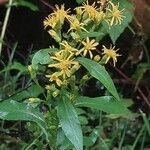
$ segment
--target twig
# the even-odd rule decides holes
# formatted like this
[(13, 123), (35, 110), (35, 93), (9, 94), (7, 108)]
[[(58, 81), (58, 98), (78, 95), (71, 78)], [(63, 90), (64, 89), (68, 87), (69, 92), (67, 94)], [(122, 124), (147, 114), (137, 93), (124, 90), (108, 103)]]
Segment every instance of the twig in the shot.
[[(113, 79), (114, 82), (118, 84), (124, 84), (133, 85), (133, 83), (132, 83), (129, 81), (123, 78), (119, 79)], [(147, 86), (147, 88), (150, 87), (150, 85), (148, 85), (146, 84), (150, 82), (150, 80), (146, 79), (148, 80), (144, 79), (146, 80), (141, 80), (139, 84), (139, 86)], [(133, 80), (134, 84), (137, 84), (136, 83), (136, 81)], [(149, 90), (148, 94), (150, 92)], [(146, 88), (146, 90), (147, 90), (147, 89)]]
[[(120, 70), (116, 67), (114, 69), (123, 77), (134, 85), (135, 83), (127, 76)], [(150, 103), (147, 98), (143, 93), (139, 87), (138, 86), (137, 91), (138, 91), (140, 95), (149, 107), (150, 107)], [(109, 64), (112, 66), (113, 66), (111, 63)]]
[(0, 57), (1, 55), (2, 49), (4, 36), (6, 31), (6, 28), (8, 23), (9, 15), (10, 17), (11, 5), (13, 0), (9, 0), (8, 7), (6, 11), (5, 17), (2, 29), (0, 37), (1, 42), (0, 40)]
[(47, 2), (43, 0), (40, 0), (44, 5), (49, 7), (50, 9), (54, 10), (56, 9)]

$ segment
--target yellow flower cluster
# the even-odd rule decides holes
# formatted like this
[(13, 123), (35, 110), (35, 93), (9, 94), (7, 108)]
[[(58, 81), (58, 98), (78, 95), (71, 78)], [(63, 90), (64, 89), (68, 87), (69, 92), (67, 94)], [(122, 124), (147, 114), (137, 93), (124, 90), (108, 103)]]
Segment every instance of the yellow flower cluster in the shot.
[[(93, 50), (94, 52), (99, 43), (93, 38), (88, 37), (88, 32), (93, 32), (96, 27), (103, 21), (106, 21), (110, 27), (114, 24), (120, 24), (123, 19), (123, 10), (119, 10), (119, 4), (115, 5), (109, 0), (99, 0), (96, 5), (95, 1), (94, 3), (90, 5), (88, 1), (81, 6), (75, 8), (76, 14), (70, 15), (69, 16), (70, 10), (70, 9), (65, 10), (64, 4), (59, 7), (57, 4), (53, 13), (48, 16), (44, 21), (44, 24), (45, 28), (48, 28), (48, 33), (59, 43), (59, 47), (60, 51), (56, 52), (53, 52), (50, 57), (54, 60), (54, 63), (47, 66), (50, 68), (55, 68), (50, 70), (53, 72), (45, 76), (52, 82), (56, 83), (57, 86), (66, 85), (67, 83), (67, 79), (79, 69), (80, 67), (79, 63), (77, 62), (75, 58), (80, 55), (83, 56), (88, 56), (92, 59), (98, 61), (100, 61), (101, 58), (97, 56), (93, 58)], [(111, 46), (108, 50), (104, 45), (102, 50), (103, 52), (103, 58), (105, 58), (105, 63), (107, 63), (111, 57), (113, 59), (114, 67), (117, 61), (117, 57), (121, 55), (115, 53), (118, 51), (113, 49), (116, 48)], [(65, 21), (66, 19), (66, 24), (69, 24), (69, 28), (67, 33), (62, 33), (62, 27)], [(87, 33), (87, 36), (82, 36), (83, 33)]]

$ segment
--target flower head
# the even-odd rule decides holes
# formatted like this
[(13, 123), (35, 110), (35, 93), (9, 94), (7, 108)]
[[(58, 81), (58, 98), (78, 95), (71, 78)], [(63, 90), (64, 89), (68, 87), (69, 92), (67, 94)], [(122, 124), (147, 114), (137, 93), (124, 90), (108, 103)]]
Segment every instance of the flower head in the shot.
[(82, 45), (83, 43), (84, 47), (76, 53), (76, 55), (78, 55), (83, 52), (83, 56), (84, 56), (88, 55), (86, 54), (89, 53), (91, 60), (93, 57), (93, 55), (91, 51), (96, 49), (96, 46), (100, 43), (96, 42), (93, 38), (90, 42), (89, 36), (88, 38), (87, 36), (86, 41), (82, 41)]
[(83, 9), (83, 11), (88, 17), (93, 18), (96, 11), (95, 1), (92, 5), (89, 5), (88, 1), (85, 3), (83, 3), (83, 6), (79, 7)]
[(69, 54), (73, 54), (77, 52), (78, 50), (70, 45), (67, 41), (63, 41), (60, 43), (63, 47), (63, 51), (62, 49), (61, 52), (69, 52)]
[(44, 26), (45, 28), (49, 27), (54, 28), (56, 25), (58, 21), (58, 18), (54, 16), (50, 15), (47, 17), (46, 17), (44, 21), (43, 20)]
[(58, 5), (54, 6), (56, 7), (56, 10), (54, 10), (54, 13), (50, 14), (54, 16), (59, 20), (60, 20), (61, 23), (63, 23), (64, 19), (69, 17), (68, 12), (69, 14), (69, 9), (67, 10), (66, 11), (64, 5), (62, 5), (61, 4), (60, 9)]
[(76, 7), (75, 9), (77, 16), (80, 16), (80, 18), (83, 13), (82, 8), (80, 7)]
[(54, 67), (60, 70), (60, 76), (61, 74), (64, 80), (66, 77), (70, 77), (72, 73), (71, 70), (74, 65), (78, 65), (80, 64), (76, 61), (74, 61), (74, 58), (70, 58), (73, 56), (71, 55), (68, 56), (63, 54), (64, 53), (57, 52), (54, 54), (56, 55), (51, 57), (52, 59), (57, 61), (57, 63), (53, 64), (49, 64), (48, 67)]
[(69, 21), (70, 23), (70, 30), (69, 28), (68, 32), (72, 30), (74, 30), (78, 31), (83, 30), (87, 32), (89, 32), (84, 28), (85, 24), (81, 22), (76, 18), (74, 17), (70, 17)]
[(117, 57), (122, 55), (115, 53), (120, 49), (115, 50), (115, 45), (113, 48), (111, 44), (109, 49), (107, 48), (103, 45), (103, 50), (102, 48), (103, 53), (101, 53), (105, 55), (102, 57), (106, 59), (105, 64), (109, 61), (110, 58), (112, 58), (113, 60), (114, 67), (117, 61)]
[(65, 18), (69, 18), (68, 12), (69, 14), (69, 9), (67, 10), (66, 11), (64, 5), (62, 5), (61, 4), (60, 9), (58, 5), (55, 6), (56, 8), (52, 14), (51, 14), (47, 17), (45, 19), (43, 23), (44, 23), (45, 28), (48, 27), (55, 28), (55, 27), (58, 23), (63, 24)]
[(108, 22), (109, 26), (113, 26), (111, 25), (115, 24), (118, 25), (116, 24), (121, 24), (122, 21), (125, 16), (123, 16), (123, 13), (124, 9), (120, 10), (119, 9), (119, 3), (116, 5), (115, 5), (111, 2), (110, 1), (111, 9), (109, 8), (107, 9), (110, 15), (110, 19), (109, 17)]
[(60, 86), (61, 86), (63, 82), (60, 80), (59, 76), (61, 75), (60, 72), (56, 72), (51, 75), (46, 75), (47, 79), (48, 77), (50, 81), (53, 82), (53, 81), (56, 82), (57, 85)]
[(104, 12), (102, 11), (98, 12), (97, 10), (93, 16), (93, 20), (97, 22), (98, 22), (102, 21), (105, 17), (106, 16)]

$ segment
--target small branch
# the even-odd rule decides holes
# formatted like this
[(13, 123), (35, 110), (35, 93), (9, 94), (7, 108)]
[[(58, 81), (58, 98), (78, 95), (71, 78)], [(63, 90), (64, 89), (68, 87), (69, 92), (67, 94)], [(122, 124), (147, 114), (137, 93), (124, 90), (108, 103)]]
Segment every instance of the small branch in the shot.
[(43, 0), (40, 0), (43, 4), (53, 10), (54, 10), (56, 9), (47, 2)]
[[(129, 82), (134, 85), (135, 85), (135, 84), (134, 80), (133, 82), (132, 79), (127, 76), (120, 70), (116, 67), (114, 69), (123, 77)], [(144, 94), (140, 88), (138, 86), (137, 91), (138, 91), (140, 95), (149, 107), (150, 107), (150, 103), (148, 99)], [(109, 64), (112, 66), (113, 66), (111, 63)]]
[(12, 2), (14, 0), (9, 0), (8, 7), (6, 11), (5, 17), (2, 29), (0, 37), (1, 42), (0, 40), (0, 58), (1, 56), (2, 49), (4, 36), (5, 35), (6, 29), (8, 22), (8, 21), (10, 14)]
[[(130, 81), (123, 78), (119, 79), (113, 79), (114, 82), (118, 84), (125, 84), (132, 85), (134, 84), (130, 82)], [(150, 80), (146, 79), (148, 80), (141, 80), (139, 84), (139, 86), (147, 86), (147, 88), (150, 87), (150, 85), (148, 85), (146, 84), (150, 82)], [(134, 82), (135, 85), (136, 83), (136, 81), (132, 81)]]

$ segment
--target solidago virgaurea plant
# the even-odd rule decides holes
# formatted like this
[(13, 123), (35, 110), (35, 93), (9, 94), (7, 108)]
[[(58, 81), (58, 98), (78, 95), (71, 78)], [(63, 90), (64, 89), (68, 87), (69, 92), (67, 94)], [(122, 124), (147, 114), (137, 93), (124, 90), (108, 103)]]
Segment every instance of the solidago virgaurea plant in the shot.
[[(87, 1), (73, 10), (65, 8), (65, 3), (60, 6), (56, 5), (52, 13), (43, 20), (45, 31), (46, 29), (51, 38), (55, 40), (57, 44), (53, 45), (46, 49), (41, 50), (35, 53), (32, 60), (32, 64), (28, 68), (32, 78), (38, 86), (43, 86), (43, 96), (39, 97), (31, 98), (28, 101), (30, 105), (44, 103), (47, 109), (43, 113), (46, 124), (46, 138), (52, 149), (59, 149), (67, 140), (68, 144), (68, 149), (72, 149), (83, 150), (83, 138), (84, 132), (82, 132), (81, 125), (79, 120), (80, 116), (78, 116), (77, 108), (82, 107), (87, 107), (101, 110), (105, 112), (122, 116), (126, 116), (130, 114), (130, 112), (121, 102), (120, 98), (111, 78), (105, 68), (105, 64), (112, 60), (114, 67), (115, 67), (118, 57), (121, 56), (116, 48), (110, 44), (110, 47), (103, 45), (100, 51), (96, 49), (100, 43), (99, 39), (97, 38), (100, 34), (103, 22), (105, 22), (109, 29), (113, 26), (121, 24), (123, 19), (126, 19), (123, 14), (125, 10), (119, 8), (119, 3), (115, 4), (110, 0), (101, 0), (91, 3)], [(93, 98), (83, 96), (82, 89), (91, 78), (94, 78), (101, 82), (110, 94), (110, 96), (104, 96)], [(47, 83), (40, 84), (38, 80), (38, 76), (42, 76)], [(80, 73), (83, 67), (87, 70)]]

